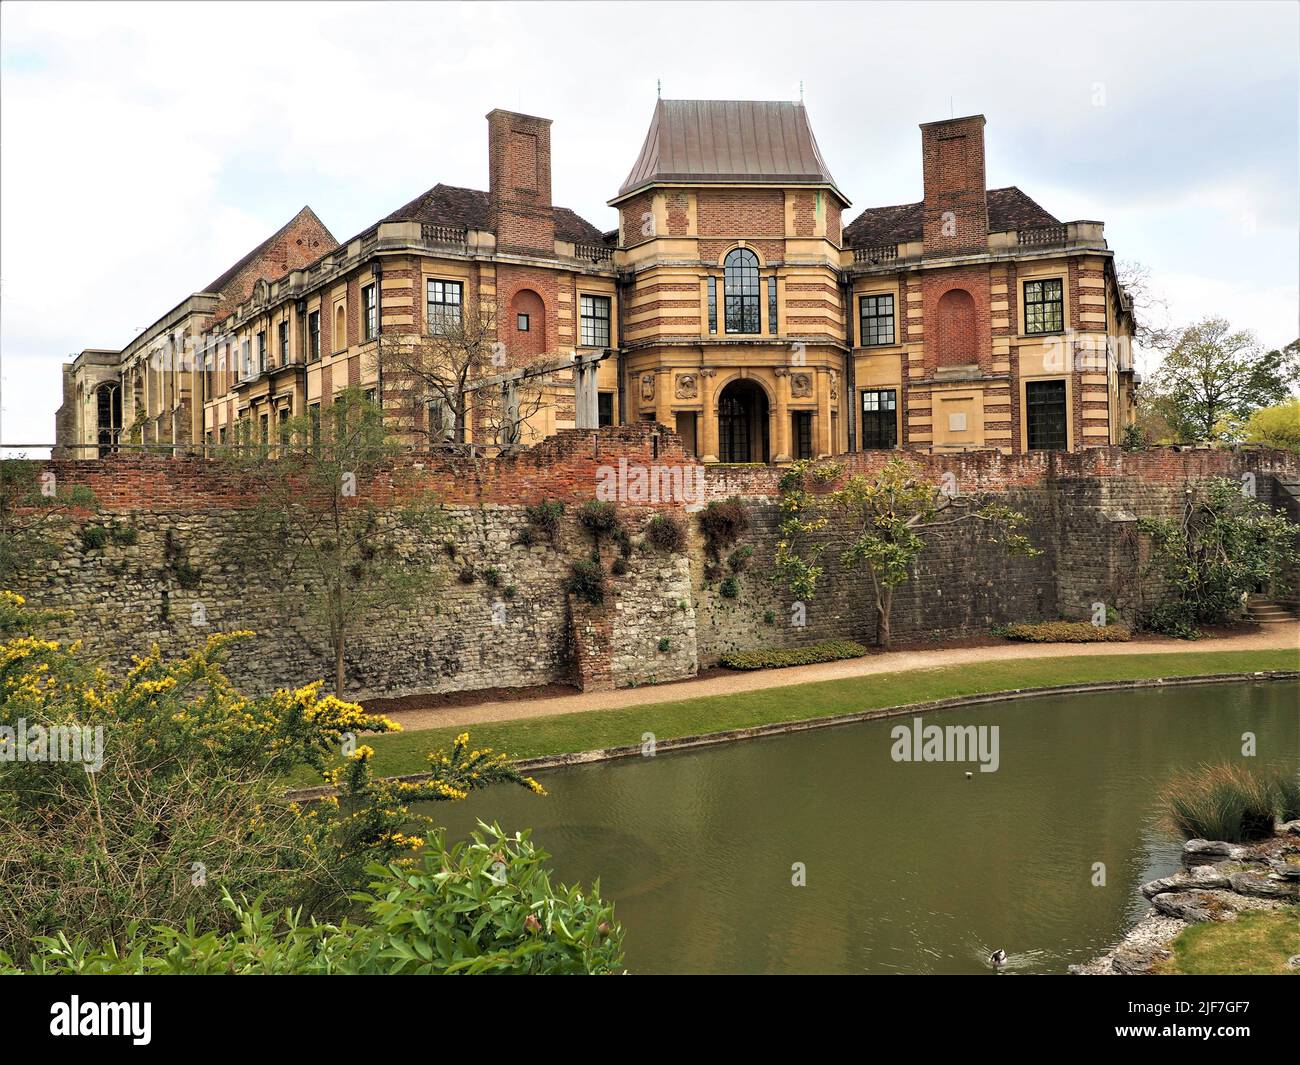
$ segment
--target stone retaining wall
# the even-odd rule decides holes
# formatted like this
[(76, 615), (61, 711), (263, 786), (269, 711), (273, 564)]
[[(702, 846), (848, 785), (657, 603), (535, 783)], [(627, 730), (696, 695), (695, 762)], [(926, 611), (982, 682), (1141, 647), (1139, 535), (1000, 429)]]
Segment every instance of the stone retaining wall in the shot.
[[(427, 455), (404, 457), (399, 465), (446, 504), (445, 524), (438, 537), (456, 544), (456, 557), (441, 556), (426, 593), (408, 608), (371, 620), (349, 644), (348, 690), (358, 697), (524, 686), (572, 680), (590, 686), (654, 683), (689, 676), (729, 650), (798, 645), (841, 636), (871, 642), (876, 630), (868, 581), (830, 558), (817, 595), (800, 606), (773, 578), (779, 470), (766, 467), (710, 467), (698, 482), (701, 498), (641, 498), (630, 484), (620, 508), (634, 543), (625, 574), (609, 577), (605, 606), (574, 608), (565, 592), (571, 563), (590, 554), (593, 542), (572, 517), (577, 505), (597, 494), (622, 459), (628, 468), (662, 472), (691, 466), (676, 436), (654, 425), (563, 432), (516, 457), (475, 461)], [(76, 514), (51, 533), (58, 553), (11, 582), (36, 604), (72, 610), (61, 629), (118, 666), (156, 641), (169, 653), (197, 644), (208, 632), (239, 628), (258, 633), (233, 651), (232, 674), (241, 685), (260, 690), (333, 674), (327, 644), (316, 621), (240, 559), (235, 511), (248, 504), (247, 490), (236, 475), (212, 461), (135, 456), (33, 463), (32, 476), (53, 472), (61, 489), (85, 485), (95, 494), (96, 510)], [(1176, 512), (1187, 484), (1212, 476), (1254, 475), (1262, 499), (1282, 503), (1278, 480), (1294, 482), (1300, 468), (1295, 457), (1268, 451), (1153, 451), (1131, 454), (1112, 448), (1077, 453), (906, 455), (935, 480), (949, 473), (963, 492), (994, 491), (1030, 517), (1026, 532), (1044, 554), (1034, 559), (1010, 557), (969, 523), (936, 534), (913, 578), (896, 591), (893, 628), (898, 638), (979, 634), (999, 622), (1087, 617), (1098, 600), (1130, 616), (1137, 603), (1135, 517)], [(752, 527), (744, 542), (754, 550), (728, 598), (719, 579), (706, 580), (705, 545), (691, 512), (704, 499), (743, 498)], [(640, 542), (647, 518), (663, 509), (676, 512), (689, 532), (685, 551), (667, 555)], [(556, 542), (524, 545), (525, 505), (561, 500), (568, 507)], [(91, 523), (132, 530), (133, 541), (86, 548), (80, 534)], [(386, 474), (359, 490), (382, 504), (400, 496), (405, 478)], [(871, 472), (898, 452), (843, 456), (851, 471)], [(606, 571), (615, 552), (603, 546)], [(443, 543), (417, 545), (438, 554)]]

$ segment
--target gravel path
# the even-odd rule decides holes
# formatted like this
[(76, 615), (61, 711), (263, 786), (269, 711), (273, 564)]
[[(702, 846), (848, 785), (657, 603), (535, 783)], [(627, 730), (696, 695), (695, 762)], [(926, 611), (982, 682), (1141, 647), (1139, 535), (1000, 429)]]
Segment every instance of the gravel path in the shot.
[(1263, 626), (1256, 631), (1225, 637), (1211, 637), (1191, 643), (1175, 639), (1144, 640), (1139, 643), (1056, 644), (1016, 644), (917, 651), (898, 651), (837, 662), (721, 675), (656, 686), (571, 694), (527, 700), (491, 701), (471, 705), (390, 711), (388, 715), (409, 730), (416, 730), (541, 717), (591, 710), (602, 710), (783, 687), (805, 683), (917, 669), (1006, 660), (1061, 657), (1287, 649), (1300, 649), (1300, 622)]

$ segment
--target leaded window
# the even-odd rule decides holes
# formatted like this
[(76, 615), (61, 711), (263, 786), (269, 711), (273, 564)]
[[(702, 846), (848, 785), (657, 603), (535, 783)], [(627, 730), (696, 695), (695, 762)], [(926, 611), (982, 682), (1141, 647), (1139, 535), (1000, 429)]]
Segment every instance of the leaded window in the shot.
[(1024, 286), (1025, 302), (1025, 330), (1027, 334), (1059, 332), (1063, 330), (1063, 288), (1061, 279), (1027, 281)]
[(580, 299), (580, 342), (581, 346), (608, 347), (610, 343), (610, 314), (611, 302), (609, 297), (582, 295)]
[(868, 295), (860, 297), (860, 342), (862, 346), (872, 346), (891, 345), (895, 343), (895, 320), (894, 297), (891, 293), (883, 295)]
[(738, 248), (729, 253), (724, 262), (725, 332), (730, 333), (741, 333), (752, 334), (760, 332), (759, 273), (758, 257), (747, 248)]
[(777, 280), (775, 276), (767, 278), (768, 302), (768, 333), (774, 335), (778, 333), (778, 313)]
[(361, 293), (362, 297), (364, 332), (363, 339), (368, 340), (374, 339), (377, 335), (378, 330), (376, 286), (372, 284), (363, 288)]
[(891, 449), (897, 446), (897, 391), (893, 389), (867, 390), (862, 392), (862, 449)]
[(461, 282), (430, 279), (427, 283), (427, 320), (429, 332), (433, 334), (441, 334), (452, 328), (459, 328), (461, 321), (463, 287)]
[(1026, 406), (1027, 444), (1029, 450), (1061, 450), (1067, 447), (1067, 420), (1066, 383), (1062, 380), (1048, 381), (1032, 381), (1026, 383)]
[(707, 290), (708, 330), (710, 334), (717, 334), (717, 287), (716, 278), (709, 277), (707, 283)]

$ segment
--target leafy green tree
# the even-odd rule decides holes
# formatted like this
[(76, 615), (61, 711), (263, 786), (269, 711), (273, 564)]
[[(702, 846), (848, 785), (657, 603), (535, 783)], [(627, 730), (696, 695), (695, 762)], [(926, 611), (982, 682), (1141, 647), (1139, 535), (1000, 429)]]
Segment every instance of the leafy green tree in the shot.
[(1300, 398), (1293, 398), (1283, 403), (1262, 408), (1252, 413), (1245, 423), (1244, 432), (1246, 441), (1293, 452), (1300, 453)]
[(817, 562), (827, 549), (836, 551), (843, 566), (864, 569), (872, 585), (877, 623), (877, 643), (887, 651), (891, 645), (891, 615), (894, 590), (907, 580), (928, 544), (928, 533), (967, 521), (986, 525), (989, 542), (1002, 544), (1013, 553), (1029, 556), (1041, 553), (1018, 530), (1026, 521), (1024, 515), (985, 496), (964, 496), (924, 480), (922, 471), (903, 460), (892, 458), (873, 479), (858, 474), (841, 481), (842, 464), (815, 465), (809, 461), (795, 463), (780, 480), (782, 520), (775, 564), (793, 594), (802, 599), (812, 598), (824, 568)]
[(387, 435), (382, 410), (355, 388), (338, 394), (322, 414), (293, 419), (280, 427), (278, 440), (239, 447), (226, 460), (236, 464), (244, 477), (250, 504), (236, 513), (237, 534), (229, 548), (245, 568), (266, 577), (290, 609), (307, 617), (327, 634), (334, 665), (334, 693), (342, 699), (346, 685), (345, 669), (348, 638), (375, 617), (404, 609), (436, 592), (434, 539), (443, 522), (435, 496), (419, 487), (414, 473), (394, 461), (400, 449)]
[(1142, 619), (1146, 627), (1184, 638), (1195, 638), (1198, 624), (1220, 624), (1237, 616), (1248, 593), (1276, 593), (1288, 587), (1288, 575), (1300, 561), (1295, 525), (1243, 490), (1243, 484), (1217, 477), (1190, 493), (1182, 513), (1174, 518), (1139, 519), (1138, 530), (1151, 538), (1151, 556), (1145, 574), (1159, 576), (1164, 589), (1160, 598)]
[(1226, 319), (1209, 317), (1177, 332), (1147, 391), (1151, 409), (1168, 423), (1181, 443), (1236, 439), (1236, 427), (1257, 409), (1284, 401), (1300, 378), (1300, 340), (1280, 349), (1264, 352), (1251, 331), (1233, 329)]

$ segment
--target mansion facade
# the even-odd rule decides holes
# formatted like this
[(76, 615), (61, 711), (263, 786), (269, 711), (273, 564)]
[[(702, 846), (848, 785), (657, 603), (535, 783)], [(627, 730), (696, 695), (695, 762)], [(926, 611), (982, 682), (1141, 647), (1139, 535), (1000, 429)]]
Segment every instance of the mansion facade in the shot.
[[(130, 444), (204, 452), (252, 439), (270, 442), (288, 419), (319, 414), (342, 388), (359, 387), (381, 405), (395, 432), (420, 450), (448, 438), (446, 404), (412, 392), (409, 377), (385, 368), (387, 348), (487, 322), (494, 339), (491, 381), (525, 373), (537, 382), (539, 401), (520, 411), (511, 441), (530, 443), (562, 429), (647, 420), (673, 428), (703, 462), (784, 462), (867, 449), (1071, 451), (1117, 443), (1133, 416), (1132, 311), (1098, 221), (1060, 221), (1017, 188), (986, 189), (983, 115), (922, 125), (923, 200), (851, 214), (849, 201), (828, 171), (802, 103), (659, 100), (640, 155), (615, 197), (619, 228), (607, 233), (551, 200), (550, 121), (496, 109), (488, 115), (488, 191), (437, 185), (359, 234), (340, 243), (309, 208), (119, 350), (87, 349), (64, 367), (55, 456), (94, 458)], [(461, 432), (467, 443), (499, 447), (502, 429), (470, 415)], [(468, 394), (470, 410), (489, 389)]]

